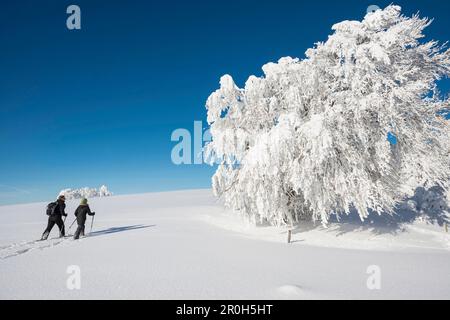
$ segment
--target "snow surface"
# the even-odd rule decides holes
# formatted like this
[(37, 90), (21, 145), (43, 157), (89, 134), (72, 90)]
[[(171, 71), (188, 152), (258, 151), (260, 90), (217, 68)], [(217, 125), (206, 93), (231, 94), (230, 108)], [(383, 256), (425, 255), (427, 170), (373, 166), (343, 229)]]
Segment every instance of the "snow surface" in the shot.
[[(175, 192), (96, 198), (90, 201), (92, 210), (97, 212), (93, 233), (82, 240), (62, 239), (31, 243), (33, 239), (38, 239), (46, 226), (45, 203), (30, 204), (0, 207), (0, 299), (256, 299), (398, 299), (450, 299), (450, 236), (441, 226), (429, 224), (424, 220), (405, 225), (400, 221), (394, 224), (383, 223), (374, 219), (363, 224), (356, 219), (332, 223), (328, 229), (308, 222), (293, 231), (293, 243), (287, 244), (286, 229), (248, 225), (240, 218), (226, 210), (212, 195), (210, 190), (192, 190)], [(67, 267), (75, 264), (81, 268), (81, 290), (70, 290), (66, 288)], [(370, 265), (379, 265), (381, 272), (381, 290), (369, 290), (366, 284), (369, 276), (366, 272)], [(79, 202), (74, 200), (68, 202), (67, 227), (73, 220), (73, 212)], [(55, 228), (49, 238), (58, 236)], [(91, 227), (88, 219), (87, 230)]]

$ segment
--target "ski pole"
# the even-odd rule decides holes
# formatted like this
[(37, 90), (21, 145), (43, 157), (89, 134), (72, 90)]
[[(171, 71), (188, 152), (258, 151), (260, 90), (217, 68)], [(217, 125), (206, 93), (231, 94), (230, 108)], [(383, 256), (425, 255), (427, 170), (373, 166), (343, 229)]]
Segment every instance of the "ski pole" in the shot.
[(70, 226), (68, 230), (68, 232), (69, 232), (71, 228), (77, 219), (75, 218), (71, 225)]
[(94, 219), (95, 216), (93, 214), (92, 218), (91, 223), (90, 233), (92, 233), (92, 231)]

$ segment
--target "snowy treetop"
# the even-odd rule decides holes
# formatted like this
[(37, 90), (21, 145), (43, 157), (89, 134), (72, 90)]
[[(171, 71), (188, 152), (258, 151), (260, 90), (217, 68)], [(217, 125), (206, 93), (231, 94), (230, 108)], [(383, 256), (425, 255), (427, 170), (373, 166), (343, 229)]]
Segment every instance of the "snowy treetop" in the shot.
[(97, 188), (92, 188), (86, 187), (78, 189), (65, 189), (60, 192), (60, 195), (64, 195), (67, 200), (86, 198), (102, 197), (106, 197), (111, 196), (114, 194), (108, 190), (107, 186), (103, 185), (100, 188), (96, 189)]

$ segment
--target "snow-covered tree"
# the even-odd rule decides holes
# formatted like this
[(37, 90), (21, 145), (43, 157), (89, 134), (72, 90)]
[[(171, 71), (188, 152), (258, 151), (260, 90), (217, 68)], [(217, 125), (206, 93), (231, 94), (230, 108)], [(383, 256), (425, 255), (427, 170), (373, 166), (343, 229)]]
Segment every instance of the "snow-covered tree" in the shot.
[(450, 161), (450, 126), (439, 111), (450, 106), (449, 100), (440, 96), (436, 86), (436, 81), (450, 74), (450, 51), (435, 41), (422, 41), (424, 29), (430, 24), (430, 20), (418, 16), (404, 17), (399, 6), (391, 5), (384, 9), (369, 14), (361, 21), (344, 21), (333, 26), (334, 33), (324, 42), (317, 43), (313, 49), (308, 49), (304, 60), (287, 57), (263, 66), (264, 77), (251, 76), (241, 90), (227, 74), (220, 79), (220, 88), (209, 97), (207, 102), (208, 120), (213, 141), (206, 148), (211, 158), (220, 159), (220, 164), (212, 180), (214, 194), (223, 198), (226, 205), (248, 216), (255, 222), (267, 222), (274, 225), (293, 224), (304, 218), (311, 218), (326, 224), (331, 214), (345, 214), (356, 208), (362, 220), (371, 212), (392, 214), (397, 203), (416, 187), (437, 185), (448, 189)]
[(102, 197), (106, 197), (111, 196), (114, 194), (108, 190), (107, 186), (103, 185), (99, 188), (100, 189), (86, 187), (78, 189), (66, 189), (62, 190), (59, 194), (64, 195), (67, 200), (86, 198)]
[(99, 189), (98, 192), (98, 196), (101, 197), (105, 197), (112, 196), (113, 194), (113, 193), (109, 191), (107, 186), (106, 185), (102, 185)]

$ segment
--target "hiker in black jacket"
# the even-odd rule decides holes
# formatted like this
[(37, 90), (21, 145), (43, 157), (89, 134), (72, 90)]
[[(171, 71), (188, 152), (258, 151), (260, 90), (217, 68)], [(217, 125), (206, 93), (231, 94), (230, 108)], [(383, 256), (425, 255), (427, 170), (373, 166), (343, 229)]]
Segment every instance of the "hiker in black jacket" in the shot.
[(47, 240), (50, 233), (55, 224), (57, 225), (60, 231), (60, 237), (65, 237), (65, 230), (64, 223), (61, 216), (67, 217), (67, 214), (65, 212), (65, 195), (60, 195), (56, 202), (52, 203), (53, 205), (52, 209), (47, 212), (49, 216), (48, 220), (48, 224), (46, 229), (43, 234), (41, 240)]
[(80, 235), (83, 236), (85, 235), (85, 224), (87, 215), (94, 216), (96, 212), (91, 212), (89, 205), (86, 203), (88, 202), (86, 198), (83, 198), (78, 208), (76, 209), (75, 214), (77, 221), (78, 227), (74, 235), (75, 240), (79, 239)]

